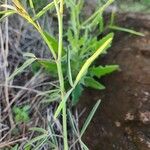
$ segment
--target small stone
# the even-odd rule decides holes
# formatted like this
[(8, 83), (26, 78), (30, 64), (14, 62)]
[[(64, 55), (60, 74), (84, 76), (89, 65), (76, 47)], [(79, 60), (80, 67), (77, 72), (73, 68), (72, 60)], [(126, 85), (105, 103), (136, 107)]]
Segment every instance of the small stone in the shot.
[(140, 116), (138, 117), (140, 117), (140, 121), (144, 123), (144, 124), (149, 123), (150, 123), (150, 111), (145, 111), (147, 112), (140, 112)]
[(122, 124), (118, 121), (115, 122), (116, 127), (120, 127), (121, 125)]
[(146, 91), (142, 92), (147, 96), (150, 96), (150, 93)]
[(139, 138), (141, 143), (142, 142), (145, 140), (143, 138)]
[(135, 95), (137, 98), (138, 94), (139, 93), (134, 93), (134, 97)]
[(134, 115), (132, 113), (128, 112), (125, 117), (125, 120), (128, 121), (129, 120), (130, 121), (134, 120)]
[(144, 102), (148, 101), (148, 97), (143, 97), (145, 98), (142, 98), (143, 103)]
[(148, 148), (150, 148), (150, 142), (145, 143), (147, 144)]

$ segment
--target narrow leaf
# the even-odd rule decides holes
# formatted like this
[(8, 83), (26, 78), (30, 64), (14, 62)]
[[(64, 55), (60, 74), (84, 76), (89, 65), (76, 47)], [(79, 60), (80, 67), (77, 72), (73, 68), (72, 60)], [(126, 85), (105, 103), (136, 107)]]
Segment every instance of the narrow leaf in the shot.
[(57, 52), (58, 54), (58, 42), (55, 38), (54, 40), (54, 37), (50, 36), (50, 34), (49, 33), (45, 31), (44, 34), (48, 40), (52, 47), (56, 54)]
[[(97, 42), (94, 42), (97, 44), (95, 45), (96, 51), (100, 46), (104, 45), (102, 44), (104, 43), (109, 39), (113, 37), (114, 37), (114, 33), (110, 33), (108, 34)], [(103, 50), (102, 54), (105, 54), (107, 49), (112, 45), (108, 44), (108, 46)]]
[[(48, 41), (52, 48), (55, 53), (58, 54), (58, 41), (47, 32), (45, 31), (43, 32)], [(63, 48), (62, 51), (62, 57), (65, 53), (64, 49)]]
[(105, 86), (100, 83), (93, 78), (89, 77), (85, 77), (85, 78), (84, 82), (85, 86), (89, 87), (100, 90), (104, 90), (105, 88)]
[(88, 58), (82, 67), (77, 76), (74, 84), (76, 86), (81, 79), (86, 73), (89, 67), (101, 53), (111, 44), (113, 37), (114, 36), (110, 37), (109, 38), (109, 39), (105, 41), (93, 55), (89, 58)]
[[(33, 19), (33, 20), (37, 20), (38, 19), (43, 15), (49, 10), (53, 9), (55, 5), (54, 6), (54, 2), (52, 2), (50, 3), (43, 8), (42, 10), (37, 13)], [(60, 1), (61, 0), (57, 0), (58, 4)]]
[(45, 129), (36, 127), (33, 127), (28, 130), (39, 132), (40, 132), (44, 134), (48, 133), (47, 132)]
[(47, 140), (48, 137), (43, 139), (38, 143), (36, 144), (35, 148), (31, 149), (33, 150), (37, 150), (41, 149), (41, 148)]
[(32, 53), (23, 53), (23, 57), (27, 57), (36, 58), (36, 56)]
[(68, 77), (70, 85), (73, 87), (72, 73), (71, 69), (70, 58), (70, 50), (68, 50), (67, 57), (68, 71)]
[(0, 21), (7, 17), (16, 13), (16, 11), (14, 10), (9, 10), (5, 11), (1, 11), (0, 14), (1, 15), (3, 16), (0, 16)]
[(134, 30), (129, 29), (121, 27), (120, 27), (113, 25), (108, 27), (111, 29), (125, 32), (136, 35), (141, 36), (145, 36), (143, 33), (134, 31)]
[(27, 60), (26, 60), (21, 67), (17, 68), (9, 77), (8, 80), (10, 80), (20, 73), (22, 73), (24, 69), (25, 69), (30, 65), (37, 59), (35, 58), (31, 58)]
[(82, 146), (84, 149), (85, 150), (89, 150), (89, 148), (81, 141), (80, 141)]
[(85, 25), (90, 23), (88, 22), (92, 22), (92, 20), (94, 20), (98, 15), (102, 15), (105, 9), (115, 1), (113, 0), (109, 0), (101, 7), (93, 14), (85, 21), (84, 22), (82, 25), (82, 26), (86, 26)]
[(83, 88), (81, 84), (78, 84), (75, 88), (72, 93), (72, 104), (73, 106), (77, 104), (81, 95), (83, 91)]
[(73, 130), (76, 135), (77, 136), (78, 136), (78, 132), (75, 125), (76, 125), (74, 121), (73, 115), (72, 115), (70, 110), (68, 109), (69, 120), (71, 120), (69, 122)]
[(40, 28), (37, 29), (41, 35), (43, 39), (47, 45), (55, 60), (57, 57), (55, 51), (59, 51), (55, 48), (57, 48), (56, 45), (57, 47), (58, 43), (56, 43), (55, 39), (50, 36), (47, 32), (45, 32)]
[(67, 100), (72, 92), (74, 88), (71, 88), (66, 94), (64, 98), (64, 100), (63, 98), (59, 105), (54, 115), (54, 118), (57, 118), (65, 104)]
[(49, 136), (47, 134), (43, 134), (41, 135), (36, 137), (29, 141), (25, 146), (26, 147), (27, 147), (40, 140), (45, 139)]
[(81, 130), (81, 132), (80, 136), (82, 137), (82, 136), (86, 130), (94, 115), (97, 109), (100, 104), (101, 101), (99, 99), (97, 102), (88, 116)]

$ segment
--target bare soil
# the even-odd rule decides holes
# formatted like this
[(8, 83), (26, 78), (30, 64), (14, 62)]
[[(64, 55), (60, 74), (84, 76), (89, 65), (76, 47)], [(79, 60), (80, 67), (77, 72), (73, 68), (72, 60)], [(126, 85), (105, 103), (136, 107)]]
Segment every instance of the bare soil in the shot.
[(150, 150), (150, 19), (146, 16), (141, 14), (136, 16), (132, 15), (120, 15), (119, 18), (120, 24), (126, 24), (127, 27), (132, 27), (138, 31), (145, 33), (145, 37), (136, 36), (123, 33), (117, 33), (114, 43), (108, 54), (99, 59), (97, 63), (100, 64), (116, 64), (120, 65), (120, 71), (106, 77), (100, 81), (107, 86), (106, 90), (102, 91), (97, 91), (89, 89), (86, 90), (80, 104), (79, 108), (81, 109), (86, 108), (86, 114), (90, 111), (98, 99), (102, 99), (101, 105), (95, 115), (84, 137), (84, 140), (87, 144), (91, 150)]

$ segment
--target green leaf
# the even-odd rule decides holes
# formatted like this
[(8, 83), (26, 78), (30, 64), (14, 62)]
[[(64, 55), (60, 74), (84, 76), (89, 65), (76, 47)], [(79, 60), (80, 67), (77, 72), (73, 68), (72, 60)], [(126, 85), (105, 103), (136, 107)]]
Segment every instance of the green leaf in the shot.
[(82, 136), (86, 130), (94, 115), (101, 101), (99, 99), (96, 104), (94, 106), (87, 118), (81, 130), (80, 136), (82, 137)]
[(74, 89), (75, 88), (71, 88), (66, 94), (60, 103), (56, 111), (55, 110), (54, 118), (57, 118), (65, 104), (71, 94)]
[(22, 116), (18, 114), (15, 116), (15, 122), (18, 123), (23, 121)]
[(29, 112), (30, 106), (29, 105), (25, 105), (23, 108), (23, 111), (27, 112), (28, 110)]
[(89, 150), (89, 148), (83, 143), (84, 142), (80, 140), (80, 142), (84, 150)]
[(143, 4), (150, 6), (150, 0), (144, 0), (140, 2), (143, 2)]
[[(57, 130), (55, 133), (55, 128), (53, 124), (49, 121), (48, 122), (48, 130), (47, 128), (48, 132), (48, 133), (52, 135), (53, 133), (53, 135), (56, 134)], [(56, 147), (58, 147), (59, 144), (57, 143), (59, 142), (56, 136), (50, 136), (51, 144), (51, 146)]]
[(70, 110), (68, 108), (68, 114), (70, 122), (69, 120), (69, 122), (71, 126), (71, 127), (76, 135), (77, 136), (78, 136), (78, 132), (76, 127), (76, 123), (74, 121), (74, 117)]
[(48, 133), (47, 132), (45, 129), (37, 127), (33, 127), (28, 130), (39, 132), (40, 132), (44, 134)]
[[(90, 24), (87, 25), (87, 26), (91, 31), (91, 29), (95, 29), (95, 28), (102, 20), (101, 19), (101, 15), (97, 15)], [(102, 24), (101, 23), (101, 25), (102, 25)]]
[(31, 69), (34, 75), (35, 74), (41, 69), (41, 64), (35, 61), (35, 63), (34, 61), (31, 65)]
[(13, 107), (13, 111), (16, 115), (17, 114), (21, 113), (21, 109), (15, 106)]
[(75, 88), (72, 93), (72, 104), (73, 106), (77, 104), (81, 95), (83, 91), (83, 88), (81, 84), (78, 84)]
[(29, 113), (28, 111), (30, 107), (27, 105), (26, 105), (22, 108), (16, 107), (16, 105), (13, 109), (14, 114), (15, 112), (15, 119), (16, 123), (24, 122), (28, 122), (30, 120)]
[(51, 60), (43, 59), (37, 59), (37, 60), (41, 66), (43, 66), (45, 70), (49, 73), (51, 73), (52, 76), (56, 77), (57, 75), (57, 66), (55, 62)]
[(140, 36), (145, 36), (143, 33), (134, 31), (134, 30), (129, 29), (121, 27), (119, 27), (115, 25), (110, 25), (109, 28), (115, 30), (126, 32), (132, 34)]
[[(114, 33), (110, 33), (104, 37), (97, 42), (96, 41), (95, 48), (96, 49), (97, 49), (101, 46), (104, 44), (102, 43), (104, 43), (109, 39), (114, 37)], [(102, 53), (106, 53), (106, 50), (112, 45), (110, 44), (108, 45), (107, 45), (105, 49), (104, 49)]]
[(89, 72), (91, 76), (95, 76), (99, 78), (108, 74), (110, 74), (115, 71), (119, 70), (119, 66), (117, 65), (105, 65), (107, 66), (102, 67), (104, 66), (93, 67), (89, 69)]
[[(95, 38), (88, 38), (88, 40), (86, 40), (86, 44), (84, 41), (85, 45), (84, 43), (85, 46), (82, 50), (80, 55), (82, 56), (87, 54), (87, 53), (92, 55), (94, 52), (95, 54), (95, 52), (99, 47), (103, 45), (103, 43), (104, 43), (110, 38), (114, 36), (114, 33), (109, 33), (109, 34), (102, 38), (103, 39), (97, 40), (97, 38), (93, 37)], [(105, 54), (107, 49), (111, 46), (110, 44), (103, 50), (102, 54)]]
[(70, 61), (71, 57), (70, 56), (70, 50), (68, 50), (67, 57), (68, 71), (68, 77), (70, 85), (73, 87), (73, 84), (72, 73)]
[(21, 119), (20, 121), (27, 122), (30, 120), (28, 113), (29, 112), (22, 111), (21, 115), (20, 113), (21, 117), (20, 115)]
[(37, 150), (41, 149), (41, 146), (42, 148), (45, 142), (46, 144), (47, 138), (45, 138), (43, 139), (37, 143), (34, 149), (31, 150)]
[(60, 91), (59, 90), (53, 93), (51, 93), (49, 97), (41, 101), (43, 102), (40, 103), (50, 103), (56, 101), (58, 101), (60, 99), (61, 95), (60, 96)]
[(24, 68), (25, 69), (30, 65), (37, 59), (35, 58), (31, 58), (27, 60), (26, 60), (21, 67), (17, 68), (9, 77), (8, 80), (10, 80), (16, 76), (17, 75), (23, 72)]
[(76, 44), (76, 39), (74, 37), (73, 33), (71, 29), (68, 29), (67, 34), (67, 39), (69, 43), (71, 46), (72, 51), (75, 52), (76, 52), (77, 42)]
[(47, 139), (48, 138), (48, 134), (43, 134), (39, 136), (37, 136), (28, 142), (25, 146), (25, 148), (33, 144), (34, 143), (44, 139)]
[(1, 21), (5, 18), (16, 13), (16, 11), (14, 10), (8, 10), (4, 11), (0, 11), (0, 21)]
[[(45, 31), (43, 32), (45, 36), (49, 42), (55, 53), (58, 54), (58, 41), (47, 32)], [(62, 51), (62, 57), (65, 53), (64, 48)]]
[(33, 53), (23, 53), (23, 57), (37, 58), (36, 57)]
[(24, 150), (31, 150), (31, 145), (30, 145), (26, 147), (25, 146)]
[(84, 82), (85, 86), (89, 87), (100, 90), (104, 90), (105, 88), (105, 86), (100, 83), (93, 78), (89, 77), (85, 77), (85, 78)]
[(102, 43), (102, 44), (92, 56), (86, 60), (86, 61), (80, 70), (78, 74), (74, 83), (74, 85), (75, 87), (78, 83), (86, 73), (88, 69), (90, 66), (101, 53), (103, 53), (103, 51), (107, 50), (105, 49), (109, 47), (113, 39), (113, 34), (109, 34), (107, 40)]
[(104, 31), (104, 20), (103, 16), (100, 16), (99, 25), (99, 29), (100, 33), (103, 33)]
[[(38, 19), (47, 12), (47, 11), (52, 9), (55, 8), (54, 2), (52, 2), (50, 3), (43, 8), (41, 8), (43, 9), (39, 11), (35, 16), (33, 20), (37, 20)], [(57, 0), (58, 4), (60, 1), (61, 0)], [(38, 1), (37, 4), (38, 6)]]
[(29, 0), (29, 4), (32, 10), (34, 11), (35, 8), (34, 7), (33, 1), (31, 0)]
[(18, 150), (18, 144), (16, 145), (12, 148), (10, 149), (13, 150)]
[(93, 20), (99, 15), (102, 15), (106, 8), (111, 5), (114, 1), (115, 0), (109, 0), (101, 7), (93, 14), (85, 21), (83, 22), (82, 26), (84, 26), (90, 23), (91, 21), (93, 24)]
[(58, 53), (58, 41), (47, 32), (45, 30), (44, 34), (45, 36), (48, 40), (53, 49), (56, 54)]

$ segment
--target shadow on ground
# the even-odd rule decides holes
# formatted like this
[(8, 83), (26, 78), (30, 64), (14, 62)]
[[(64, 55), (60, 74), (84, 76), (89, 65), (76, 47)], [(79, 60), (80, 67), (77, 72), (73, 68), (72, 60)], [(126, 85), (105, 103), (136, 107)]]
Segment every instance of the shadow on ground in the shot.
[(122, 33), (119, 33), (114, 41), (113, 47), (110, 49), (108, 54), (98, 61), (98, 64), (116, 64), (120, 64), (121, 71), (109, 76), (105, 77), (102, 81), (108, 88), (104, 91), (97, 91), (89, 89), (86, 90), (80, 104), (79, 108), (81, 109), (86, 107), (87, 111), (85, 112), (89, 112), (98, 99), (102, 98), (102, 102), (84, 137), (84, 140), (87, 144), (91, 150), (150, 150), (150, 19), (142, 15), (140, 20), (132, 15), (127, 16), (125, 17), (120, 17), (121, 23), (134, 28), (139, 31), (144, 33), (145, 37), (134, 36)]

